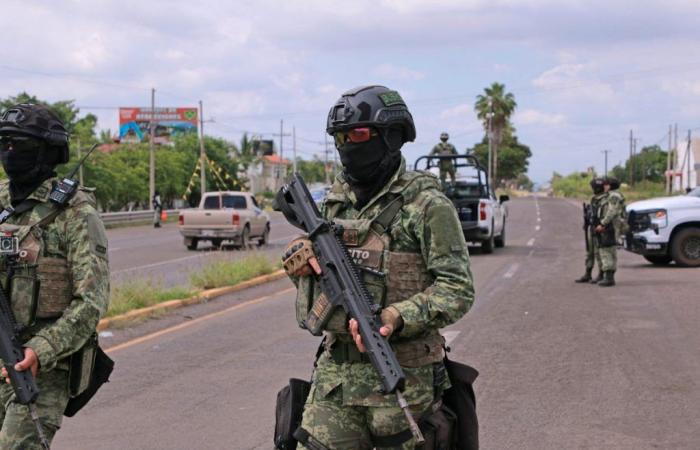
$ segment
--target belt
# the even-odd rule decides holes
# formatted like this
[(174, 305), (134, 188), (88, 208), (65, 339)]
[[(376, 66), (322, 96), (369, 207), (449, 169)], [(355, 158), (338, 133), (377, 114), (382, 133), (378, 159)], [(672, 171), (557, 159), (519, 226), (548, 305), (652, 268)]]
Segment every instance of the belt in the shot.
[(338, 364), (347, 363), (369, 363), (370, 360), (367, 354), (359, 351), (354, 343), (339, 342), (335, 341), (329, 350), (330, 355), (334, 362)]

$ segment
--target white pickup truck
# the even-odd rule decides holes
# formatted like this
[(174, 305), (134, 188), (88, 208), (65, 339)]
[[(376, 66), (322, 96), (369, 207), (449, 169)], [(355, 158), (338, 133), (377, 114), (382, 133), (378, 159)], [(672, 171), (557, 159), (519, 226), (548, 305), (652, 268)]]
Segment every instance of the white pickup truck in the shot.
[(476, 242), (481, 244), (481, 252), (487, 254), (493, 253), (495, 247), (504, 247), (506, 240), (506, 231), (507, 209), (503, 202), (509, 201), (509, 196), (503, 194), (497, 199), (490, 186), (487, 172), (479, 163), (476, 157), (472, 155), (456, 155), (452, 156), (422, 156), (415, 162), (415, 170), (426, 170), (438, 176), (441, 162), (445, 160), (450, 161), (455, 171), (455, 178), (454, 182), (448, 177), (443, 185), (444, 193), (452, 202), (457, 212), (462, 228), (466, 242)]
[(181, 211), (179, 215), (179, 230), (184, 239), (184, 243), (189, 250), (196, 250), (200, 241), (210, 241), (214, 247), (220, 247), (224, 241), (231, 241), (236, 245), (242, 248), (248, 247), (252, 238), (257, 238), (259, 246), (269, 242), (270, 224), (269, 215), (260, 208), (253, 195), (247, 192), (228, 191), (208, 192), (204, 194), (197, 209), (186, 209)]
[(665, 197), (635, 202), (627, 206), (628, 222), (630, 229), (625, 238), (625, 246), (627, 250), (641, 255), (648, 261), (657, 265), (665, 265), (674, 261), (678, 266), (695, 267), (700, 266), (700, 186), (683, 196)]

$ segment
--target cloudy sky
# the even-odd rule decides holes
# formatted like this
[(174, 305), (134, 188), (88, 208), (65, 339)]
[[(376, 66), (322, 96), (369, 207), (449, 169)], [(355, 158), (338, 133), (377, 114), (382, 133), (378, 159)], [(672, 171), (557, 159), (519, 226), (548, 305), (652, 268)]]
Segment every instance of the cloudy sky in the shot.
[[(308, 158), (323, 152), (325, 117), (330, 106), (345, 89), (364, 84), (384, 84), (401, 92), (413, 113), (418, 131), (417, 141), (403, 148), (409, 161), (430, 150), (441, 131), (448, 131), (460, 152), (481, 139), (483, 132), (473, 110), (474, 98), (491, 82), (500, 81), (514, 94), (519, 107), (513, 119), (521, 141), (532, 147), (530, 177), (542, 183), (555, 171), (567, 173), (594, 165), (602, 170), (604, 150), (611, 149), (610, 165), (627, 158), (630, 128), (640, 139), (640, 145), (667, 144), (668, 124), (677, 123), (682, 136), (691, 128), (700, 135), (700, 4), (697, 0), (636, 1), (608, 0), (359, 0), (340, 2), (330, 0), (182, 1), (84, 0), (60, 1), (4, 0), (2, 9), (4, 42), (0, 49), (0, 98), (26, 91), (49, 101), (74, 99), (83, 112), (97, 114), (100, 128), (118, 130), (117, 106), (149, 106), (151, 87), (156, 88), (156, 106), (195, 106), (200, 99), (204, 102), (207, 133), (238, 141), (244, 130), (271, 138), (284, 119), (286, 133), (295, 125), (299, 154)], [(285, 157), (291, 150), (291, 138), (285, 138)]]

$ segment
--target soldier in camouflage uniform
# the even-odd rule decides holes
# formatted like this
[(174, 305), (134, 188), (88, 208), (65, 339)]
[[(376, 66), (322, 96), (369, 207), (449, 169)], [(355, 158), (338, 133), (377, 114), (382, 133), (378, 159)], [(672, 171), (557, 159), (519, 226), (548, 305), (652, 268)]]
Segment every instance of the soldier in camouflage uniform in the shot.
[[(336, 179), (322, 207), (324, 217), (344, 226), (343, 240), (356, 264), (360, 266), (363, 279), (375, 301), (383, 306), (381, 335), (388, 336), (407, 377), (404, 395), (417, 419), (425, 414), (450, 384), (443, 371), (444, 340), (437, 330), (460, 319), (470, 308), (475, 298), (468, 253), (459, 220), (452, 204), (441, 192), (439, 181), (430, 173), (408, 171), (400, 150), (403, 143), (415, 140), (415, 129), (411, 115), (399, 94), (382, 86), (365, 86), (346, 92), (329, 112), (327, 130), (334, 138), (344, 170)], [(330, 449), (415, 448), (415, 442), (410, 433), (406, 436), (407, 422), (394, 396), (380, 394), (381, 382), (364, 351), (355, 321), (348, 318), (342, 309), (336, 309), (324, 329), (324, 349), (317, 362), (301, 426)], [(296, 306), (298, 323), (303, 327), (310, 310), (323, 304), (321, 293), (311, 273), (321, 271), (314, 256), (308, 256), (308, 264), (289, 275), (298, 287)], [(293, 241), (284, 255), (289, 258), (299, 241)], [(398, 432), (405, 436), (397, 441)]]
[[(585, 283), (589, 282), (595, 284), (603, 280), (602, 263), (601, 263), (598, 240), (593, 231), (593, 225), (591, 223), (584, 229), (587, 236), (587, 243), (585, 265), (585, 274), (574, 282), (581, 283)], [(604, 179), (599, 177), (591, 180), (590, 184), (594, 194), (591, 199), (590, 203), (590, 207), (593, 212), (597, 211), (600, 202), (606, 195), (604, 188)], [(596, 261), (598, 266), (598, 276), (592, 279), (592, 272)], [(587, 219), (592, 221), (592, 216)]]
[[(434, 146), (430, 154), (432, 156), (436, 155), (439, 156), (445, 156), (456, 155), (458, 154), (454, 146), (448, 142), (449, 136), (447, 132), (443, 132), (440, 136), (440, 142)], [(453, 160), (449, 159), (444, 159), (439, 162), (440, 176), (441, 183), (444, 184), (446, 180), (446, 175), (449, 174), (452, 183), (454, 184), (455, 180), (455, 169)]]
[(625, 202), (623, 195), (617, 189), (619, 182), (611, 178), (605, 178), (604, 183), (605, 195), (601, 200), (598, 206), (597, 213), (601, 223), (596, 227), (595, 232), (600, 234), (604, 233), (606, 229), (612, 227), (614, 235), (614, 239), (604, 245), (601, 243), (599, 250), (601, 263), (601, 269), (603, 272), (603, 280), (598, 283), (599, 286), (608, 287), (615, 285), (615, 274), (617, 267), (617, 244), (620, 234), (620, 223), (624, 212)]
[[(69, 397), (78, 393), (69, 389), (69, 358), (94, 343), (98, 321), (107, 309), (109, 296), (109, 272), (107, 256), (107, 240), (103, 224), (96, 210), (95, 198), (89, 189), (81, 189), (62, 207), (48, 199), (57, 181), (54, 166), (68, 161), (68, 134), (59, 118), (45, 107), (31, 104), (20, 104), (8, 109), (0, 119), (0, 159), (10, 182), (0, 183), (0, 209), (12, 207), (17, 210), (0, 228), (2, 232), (18, 236), (20, 253), (13, 259), (4, 253), (0, 258), (0, 280), (9, 296), (15, 318), (23, 330), (21, 334), (25, 349), (25, 359), (14, 367), (19, 371), (30, 370), (36, 374), (36, 380), (40, 393), (36, 404), (42, 428), (50, 441), (59, 428)], [(0, 449), (41, 449), (35, 426), (29, 415), (28, 407), (15, 402), (12, 386), (4, 383), (0, 387)], [(32, 278), (40, 281), (38, 296), (34, 296)], [(9, 293), (7, 274), (10, 267), (14, 273)], [(36, 309), (32, 308), (33, 298), (37, 298)], [(3, 367), (3, 378), (7, 375)]]

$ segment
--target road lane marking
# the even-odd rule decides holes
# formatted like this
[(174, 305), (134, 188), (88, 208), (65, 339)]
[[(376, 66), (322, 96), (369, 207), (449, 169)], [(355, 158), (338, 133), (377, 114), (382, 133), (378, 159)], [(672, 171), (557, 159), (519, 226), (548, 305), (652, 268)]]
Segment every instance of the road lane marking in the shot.
[(503, 278), (509, 279), (513, 277), (518, 269), (519, 268), (519, 264), (517, 263), (513, 263), (508, 270), (503, 276)]
[(538, 225), (535, 227), (535, 231), (540, 231), (541, 228), (540, 225)]
[(541, 222), (541, 219), (538, 215), (537, 220), (537, 222)]
[(442, 334), (442, 335), (445, 339), (445, 345), (448, 346), (450, 345), (461, 332), (459, 331), (445, 331), (440, 333)]
[(184, 322), (174, 326), (160, 330), (156, 332), (149, 334), (140, 337), (105, 349), (105, 353), (112, 353), (156, 338), (168, 334), (187, 328), (193, 325), (213, 318), (218, 317), (245, 307), (263, 302), (270, 299), (296, 290), (295, 286), (272, 294), (264, 296), (238, 304), (220, 311), (208, 314), (199, 318)]
[(529, 247), (532, 247), (534, 245), (535, 239), (536, 238), (531, 238), (527, 243), (526, 245)]

